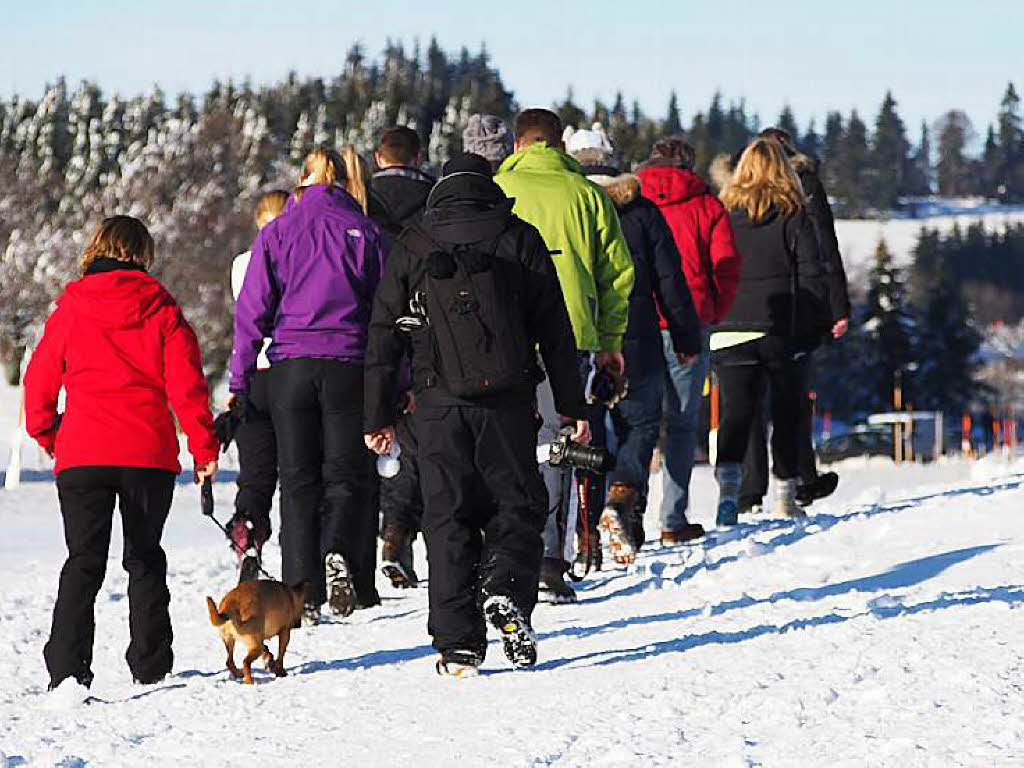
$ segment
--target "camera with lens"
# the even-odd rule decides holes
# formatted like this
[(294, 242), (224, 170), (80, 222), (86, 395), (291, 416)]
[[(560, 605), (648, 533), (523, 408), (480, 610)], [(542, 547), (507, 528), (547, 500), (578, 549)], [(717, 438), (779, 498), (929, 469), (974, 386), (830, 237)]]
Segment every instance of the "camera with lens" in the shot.
[[(599, 447), (589, 447), (573, 441), (571, 437), (573, 431), (572, 427), (566, 427), (561, 430), (556, 440), (544, 446), (538, 452), (538, 458), (548, 463), (552, 467), (562, 469), (577, 469), (602, 474), (611, 470), (614, 466), (614, 459), (608, 451)], [(546, 456), (541, 455), (546, 452)]]

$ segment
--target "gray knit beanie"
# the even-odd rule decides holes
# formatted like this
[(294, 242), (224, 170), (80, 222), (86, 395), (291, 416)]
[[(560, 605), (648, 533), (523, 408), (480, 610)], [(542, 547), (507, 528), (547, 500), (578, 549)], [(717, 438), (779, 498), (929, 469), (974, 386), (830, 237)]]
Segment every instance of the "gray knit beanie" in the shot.
[(511, 132), (505, 122), (497, 116), (485, 114), (472, 114), (462, 135), (463, 147), (464, 152), (477, 154), (485, 158), (495, 167), (507, 157), (513, 153), (513, 140)]

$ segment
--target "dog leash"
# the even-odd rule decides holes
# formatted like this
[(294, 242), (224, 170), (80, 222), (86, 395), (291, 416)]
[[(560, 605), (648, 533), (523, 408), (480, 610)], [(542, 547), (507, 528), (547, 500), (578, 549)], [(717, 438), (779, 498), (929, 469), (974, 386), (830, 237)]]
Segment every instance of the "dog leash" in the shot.
[[(225, 535), (232, 550), (243, 557), (247, 556), (244, 550), (235, 542), (226, 526), (217, 519), (214, 514), (214, 498), (211, 478), (205, 478), (200, 487), (201, 513), (206, 517)], [(257, 570), (266, 578), (270, 580), (276, 579), (259, 565)]]

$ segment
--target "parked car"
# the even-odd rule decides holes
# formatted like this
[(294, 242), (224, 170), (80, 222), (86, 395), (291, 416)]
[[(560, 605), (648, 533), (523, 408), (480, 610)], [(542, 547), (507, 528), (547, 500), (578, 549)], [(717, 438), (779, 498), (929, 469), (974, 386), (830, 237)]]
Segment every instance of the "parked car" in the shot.
[(857, 425), (850, 431), (819, 441), (816, 451), (819, 462), (826, 464), (833, 463), (844, 459), (863, 456), (882, 456), (891, 458), (894, 454), (892, 426), (882, 426)]

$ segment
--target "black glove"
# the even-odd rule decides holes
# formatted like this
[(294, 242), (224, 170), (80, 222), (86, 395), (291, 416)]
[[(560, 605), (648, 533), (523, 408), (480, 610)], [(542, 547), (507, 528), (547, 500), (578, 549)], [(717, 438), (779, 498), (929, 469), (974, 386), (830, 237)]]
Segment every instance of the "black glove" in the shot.
[(247, 406), (247, 398), (243, 396), (235, 396), (229, 410), (218, 415), (214, 420), (214, 431), (222, 451), (226, 451), (233, 441), (238, 428), (244, 423)]

